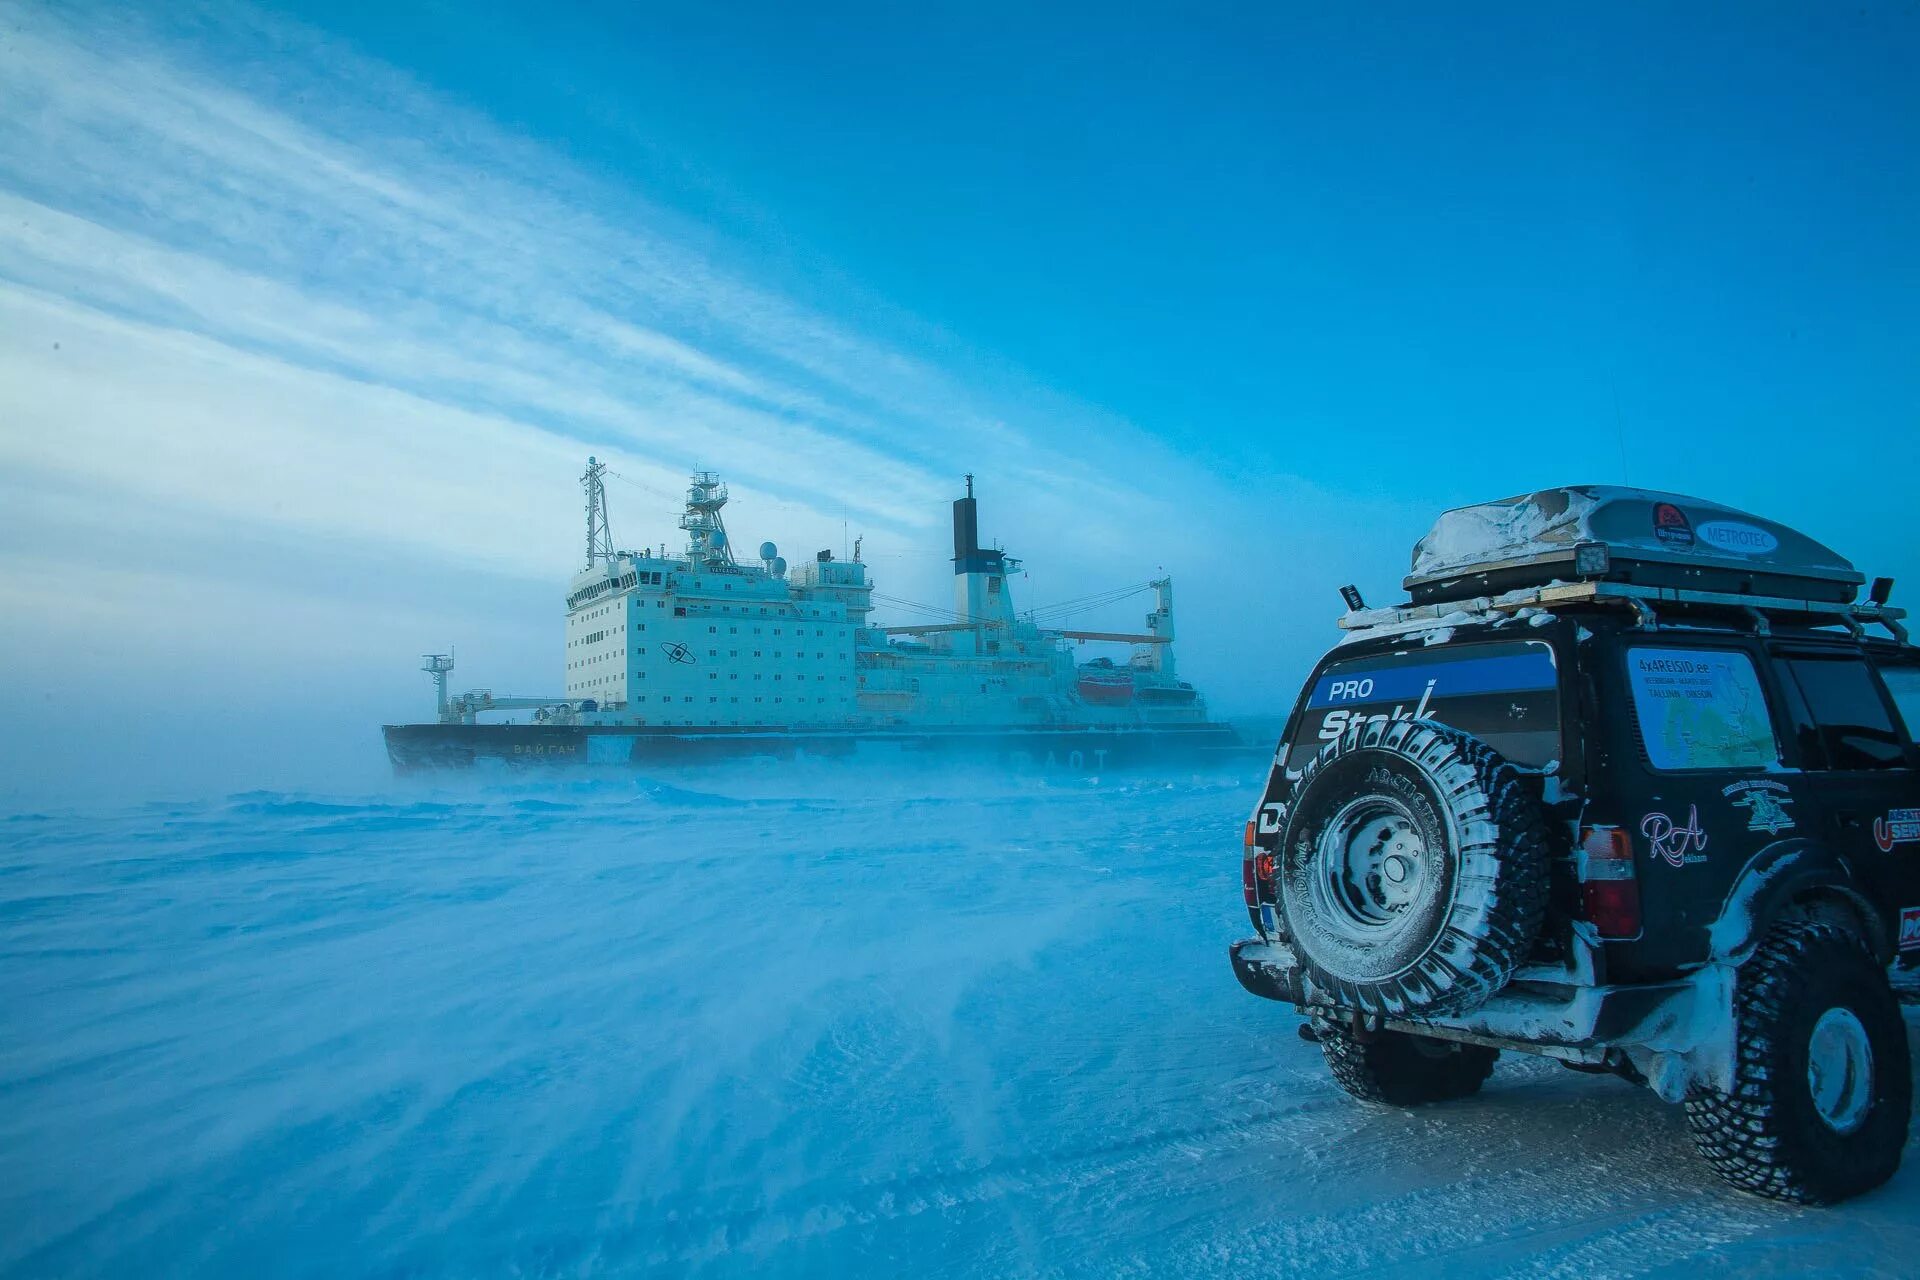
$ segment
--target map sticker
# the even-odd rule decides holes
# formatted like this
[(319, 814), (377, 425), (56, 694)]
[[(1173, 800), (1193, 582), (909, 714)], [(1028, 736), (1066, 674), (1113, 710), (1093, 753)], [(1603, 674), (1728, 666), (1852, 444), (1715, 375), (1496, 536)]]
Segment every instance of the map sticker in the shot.
[(1647, 756), (1657, 770), (1760, 767), (1778, 762), (1778, 751), (1765, 698), (1750, 659), (1744, 653), (1712, 650), (1635, 648), (1628, 651), (1630, 683)]

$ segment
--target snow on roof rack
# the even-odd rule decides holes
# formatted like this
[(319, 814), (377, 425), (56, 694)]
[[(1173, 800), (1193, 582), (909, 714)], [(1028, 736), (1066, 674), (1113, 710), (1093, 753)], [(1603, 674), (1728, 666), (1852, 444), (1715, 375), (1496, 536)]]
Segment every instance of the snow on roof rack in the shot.
[(1701, 499), (1622, 487), (1589, 485), (1560, 487), (1446, 511), (1414, 548), (1411, 569), (1403, 584), (1417, 604), (1495, 595), (1508, 590), (1576, 578), (1711, 592), (1848, 604), (1865, 579), (1847, 560), (1818, 542), (1782, 524)]

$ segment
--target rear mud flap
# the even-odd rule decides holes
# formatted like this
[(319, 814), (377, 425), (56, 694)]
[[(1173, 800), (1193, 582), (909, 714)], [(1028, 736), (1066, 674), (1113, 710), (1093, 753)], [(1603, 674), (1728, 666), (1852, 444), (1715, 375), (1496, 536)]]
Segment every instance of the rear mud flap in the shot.
[(1262, 939), (1247, 939), (1232, 944), (1228, 950), (1235, 975), (1245, 989), (1258, 996), (1300, 1006), (1307, 1002), (1303, 976), (1291, 947), (1283, 943), (1270, 943)]

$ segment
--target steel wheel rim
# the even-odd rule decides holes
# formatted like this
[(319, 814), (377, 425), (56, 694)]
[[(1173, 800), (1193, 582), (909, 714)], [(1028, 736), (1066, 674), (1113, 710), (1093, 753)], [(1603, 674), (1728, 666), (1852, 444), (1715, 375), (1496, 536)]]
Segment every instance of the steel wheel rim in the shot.
[(1816, 1021), (1809, 1040), (1807, 1075), (1814, 1110), (1828, 1126), (1844, 1136), (1859, 1128), (1871, 1106), (1873, 1082), (1873, 1054), (1864, 1024), (1851, 1009), (1836, 1007), (1829, 1009)]
[(1311, 890), (1319, 915), (1329, 928), (1349, 942), (1376, 942), (1404, 927), (1425, 895), (1428, 874), (1428, 846), (1407, 806), (1385, 796), (1366, 796), (1351, 801), (1337, 811), (1322, 832), (1314, 858)]

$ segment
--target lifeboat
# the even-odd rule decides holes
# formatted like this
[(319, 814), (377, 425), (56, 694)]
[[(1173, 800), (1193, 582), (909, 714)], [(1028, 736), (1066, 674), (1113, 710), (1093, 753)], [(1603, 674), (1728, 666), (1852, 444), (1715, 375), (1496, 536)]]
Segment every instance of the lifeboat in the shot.
[(1130, 673), (1114, 669), (1100, 670), (1082, 668), (1076, 683), (1077, 693), (1086, 702), (1097, 705), (1119, 705), (1133, 702), (1136, 686)]

